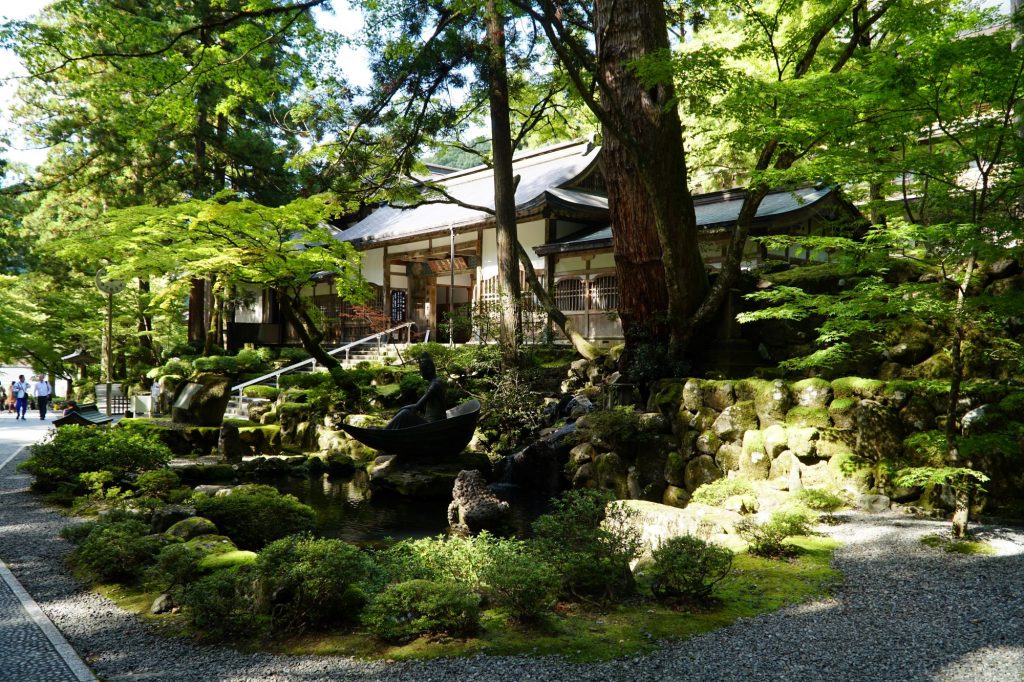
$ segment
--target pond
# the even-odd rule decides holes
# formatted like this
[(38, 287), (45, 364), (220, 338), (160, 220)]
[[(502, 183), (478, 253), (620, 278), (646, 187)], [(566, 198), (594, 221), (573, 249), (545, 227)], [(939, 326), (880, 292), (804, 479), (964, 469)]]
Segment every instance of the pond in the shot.
[[(448, 532), (447, 513), (450, 498), (412, 498), (393, 495), (373, 495), (370, 490), (366, 473), (358, 470), (352, 477), (344, 478), (325, 474), (315, 478), (284, 477), (264, 482), (272, 485), (283, 493), (291, 494), (314, 509), (317, 515), (319, 531), (323, 536), (341, 539), (355, 544), (374, 545), (400, 539), (430, 537)], [(527, 536), (532, 520), (549, 509), (546, 501), (534, 499), (511, 491), (500, 491), (500, 496), (513, 504), (509, 531), (518, 536)]]

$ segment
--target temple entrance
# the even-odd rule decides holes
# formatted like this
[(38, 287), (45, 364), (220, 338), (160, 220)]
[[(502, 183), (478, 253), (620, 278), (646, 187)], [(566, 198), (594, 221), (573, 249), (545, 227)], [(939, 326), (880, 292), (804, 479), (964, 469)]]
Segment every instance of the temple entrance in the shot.
[(435, 313), (433, 325), (437, 332), (437, 340), (442, 343), (447, 343), (454, 337), (455, 343), (466, 343), (472, 338), (471, 310), (471, 301), (472, 289), (468, 286), (458, 286), (442, 285), (438, 284), (435, 288), (436, 302), (434, 307)]

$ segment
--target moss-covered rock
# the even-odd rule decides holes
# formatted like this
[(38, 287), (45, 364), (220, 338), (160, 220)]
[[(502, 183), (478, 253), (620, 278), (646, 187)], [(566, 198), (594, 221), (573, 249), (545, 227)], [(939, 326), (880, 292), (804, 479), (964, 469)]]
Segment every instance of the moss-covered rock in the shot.
[(685, 488), (691, 494), (700, 486), (706, 484), (723, 477), (723, 472), (709, 455), (700, 455), (687, 463), (684, 476)]
[(664, 474), (664, 478), (669, 485), (681, 487), (685, 486), (685, 473), (687, 460), (679, 451), (673, 451), (668, 454), (665, 465)]
[(773, 424), (762, 431), (762, 435), (765, 451), (768, 456), (773, 459), (788, 448), (788, 439), (785, 427), (778, 424)]
[(712, 424), (712, 430), (724, 441), (737, 441), (742, 439), (745, 431), (758, 429), (758, 421), (753, 401), (742, 401), (727, 407)]
[(334, 452), (326, 455), (326, 463), (328, 472), (332, 476), (344, 477), (349, 476), (355, 472), (357, 463), (350, 455)]
[(870, 468), (866, 466), (852, 454), (847, 453), (834, 456), (828, 461), (828, 470), (831, 481), (835, 485), (853, 492), (865, 492), (871, 488), (873, 477)]
[(787, 427), (811, 427), (821, 429), (828, 428), (831, 424), (827, 408), (818, 407), (811, 407), (795, 406), (789, 410), (786, 416), (786, 423)]
[(913, 466), (922, 467), (938, 467), (945, 466), (948, 455), (948, 448), (945, 434), (939, 431), (933, 430), (910, 434), (903, 442), (903, 451), (905, 456)]
[(909, 369), (908, 375), (916, 379), (947, 379), (951, 377), (953, 367), (951, 358), (946, 351), (940, 351)]
[(232, 382), (230, 378), (222, 375), (211, 373), (200, 373), (191, 378), (189, 382), (181, 384), (176, 391), (174, 398), (175, 402), (180, 395), (191, 383), (200, 387), (195, 394), (186, 408), (172, 407), (171, 414), (173, 422), (193, 424), (200, 426), (214, 427), (219, 426), (223, 419), (224, 412), (231, 397), (230, 388)]
[(734, 383), (730, 381), (705, 381), (703, 387), (703, 404), (719, 412), (724, 410), (735, 403)]
[(192, 554), (200, 560), (207, 556), (237, 551), (237, 547), (231, 539), (225, 536), (219, 535), (203, 535), (184, 542), (184, 545)]
[(682, 379), (662, 379), (652, 384), (647, 406), (648, 412), (655, 412), (667, 416), (676, 414), (683, 405), (683, 392), (686, 380)]
[(765, 447), (763, 433), (757, 430), (749, 430), (744, 433), (739, 466), (739, 470), (741, 475), (752, 480), (766, 480), (768, 476), (772, 460), (768, 455)]
[(861, 400), (854, 410), (854, 450), (856, 455), (869, 461), (875, 462), (900, 456), (902, 452), (903, 427), (893, 410), (876, 401)]
[(714, 431), (708, 430), (701, 433), (695, 440), (695, 448), (698, 453), (706, 455), (713, 455), (718, 451), (722, 444), (720, 439)]
[(875, 398), (881, 395), (882, 390), (885, 384), (881, 381), (874, 379), (855, 377), (843, 377), (832, 381), (831, 385), (835, 399), (848, 398), (856, 398), (860, 399)]
[(725, 443), (720, 447), (715, 456), (715, 460), (719, 467), (724, 471), (739, 471), (740, 467), (740, 461), (742, 454), (742, 445), (739, 443)]
[(698, 432), (703, 432), (711, 429), (715, 421), (719, 416), (719, 412), (708, 407), (700, 407), (694, 412), (689, 424), (690, 428)]
[(254, 563), (258, 555), (254, 552), (246, 550), (231, 550), (207, 555), (198, 562), (198, 569), (202, 572), (210, 572), (219, 570), (236, 568)]
[(602, 454), (595, 458), (595, 468), (597, 485), (601, 488), (614, 491), (618, 498), (625, 499), (629, 498), (628, 467), (618, 454), (614, 452)]
[(789, 389), (782, 380), (764, 381), (746, 380), (753, 384), (753, 398), (761, 429), (774, 424), (784, 423), (786, 414), (792, 405), (792, 400)]
[(787, 428), (787, 449), (793, 452), (794, 455), (801, 459), (815, 457), (817, 456), (816, 444), (820, 437), (820, 430), (812, 427), (806, 427), (804, 428)]
[(679, 487), (672, 485), (668, 485), (665, 489), (663, 493), (661, 502), (662, 504), (678, 508), (686, 507), (690, 501), (691, 497), (690, 493), (683, 487)]
[(858, 402), (857, 398), (847, 397), (833, 399), (827, 410), (828, 419), (838, 428), (845, 429), (852, 428), (853, 424), (853, 412)]
[(213, 464), (211, 465), (189, 465), (174, 469), (184, 484), (191, 486), (210, 483), (222, 483), (234, 481), (239, 473), (231, 464)]
[(683, 388), (682, 399), (682, 405), (687, 411), (695, 412), (699, 409), (704, 406), (703, 395), (703, 381), (698, 379), (691, 379), (686, 380)]
[(831, 384), (822, 378), (809, 378), (794, 383), (791, 387), (792, 394), (797, 405), (803, 407), (812, 407), (825, 408), (834, 398)]
[(771, 461), (769, 472), (769, 479), (774, 480), (788, 481), (790, 479), (791, 471), (795, 468), (799, 469), (800, 463), (797, 457), (790, 450), (785, 450)]
[(899, 419), (906, 432), (931, 430), (936, 428), (936, 410), (933, 402), (922, 397), (912, 396), (899, 412)]
[(165, 535), (185, 541), (204, 535), (216, 535), (218, 532), (216, 525), (208, 519), (198, 516), (194, 516), (189, 518), (179, 521), (166, 530)]

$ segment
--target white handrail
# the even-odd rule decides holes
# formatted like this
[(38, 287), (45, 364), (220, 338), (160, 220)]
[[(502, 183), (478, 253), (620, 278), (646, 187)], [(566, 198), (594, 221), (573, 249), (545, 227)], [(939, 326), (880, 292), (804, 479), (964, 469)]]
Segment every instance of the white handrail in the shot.
[[(407, 337), (407, 342), (411, 340), (411, 328), (416, 323), (410, 321), (383, 331), (372, 334), (328, 352), (331, 357), (344, 351), (346, 362), (349, 358), (349, 351), (353, 348), (373, 340), (377, 341), (379, 353), (382, 338), (387, 338), (396, 331), (406, 328), (410, 333)], [(281, 375), (307, 365), (316, 365), (315, 357), (307, 359), (284, 367), (255, 379), (233, 386), (231, 392), (238, 391), (240, 399), (242, 390), (249, 386), (259, 384), (271, 378), (279, 378)]]

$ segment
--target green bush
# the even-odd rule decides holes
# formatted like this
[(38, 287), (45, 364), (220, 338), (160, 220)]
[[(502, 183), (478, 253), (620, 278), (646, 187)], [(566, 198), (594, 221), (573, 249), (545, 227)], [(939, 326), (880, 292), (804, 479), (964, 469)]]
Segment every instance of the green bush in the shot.
[(135, 488), (143, 495), (159, 498), (166, 501), (171, 492), (180, 486), (180, 477), (173, 470), (165, 468), (145, 472), (139, 475), (135, 482)]
[(573, 490), (554, 502), (554, 511), (535, 520), (533, 527), (536, 545), (541, 556), (552, 563), (563, 579), (563, 591), (574, 596), (618, 597), (632, 593), (636, 589), (629, 563), (639, 556), (642, 545), (638, 529), (630, 523), (632, 514), (624, 507), (607, 504), (614, 498), (609, 491)]
[(118, 478), (134, 473), (163, 468), (172, 456), (170, 449), (159, 441), (154, 434), (143, 434), (115, 428), (109, 429), (72, 425), (68, 425), (50, 433), (44, 441), (32, 446), (32, 456), (19, 466), (36, 476), (35, 489), (45, 491), (54, 490), (59, 483), (76, 483), (79, 474), (96, 471), (110, 471)]
[(269, 542), (294, 534), (312, 530), (317, 522), (313, 508), (299, 502), (293, 495), (283, 495), (273, 488), (265, 485), (242, 485), (233, 489), (230, 495), (212, 497), (201, 495), (196, 496), (195, 503), (198, 515), (212, 520), (220, 531), (232, 539), (240, 549), (258, 550)]
[(250, 606), (252, 602), (248, 597), (252, 582), (247, 566), (236, 569), (216, 571), (189, 585), (184, 598), (184, 604), (191, 623), (203, 633), (213, 638), (222, 638), (230, 635), (251, 633), (258, 630), (260, 622), (255, 616)]
[(503, 373), (496, 379), (493, 389), (485, 401), (488, 407), (480, 422), (478, 428), (489, 436), (489, 448), (498, 453), (509, 453), (536, 439), (542, 426), (542, 397), (533, 391), (529, 383), (517, 371), (508, 371)]
[(334, 388), (334, 381), (332, 375), (328, 372), (319, 372), (301, 373), (298, 372), (294, 373), (281, 375), (278, 380), (279, 387), (282, 389), (297, 388), (302, 389), (309, 389), (322, 387), (329, 388)]
[(71, 555), (72, 563), (91, 577), (105, 582), (131, 580), (140, 576), (145, 568), (150, 565), (160, 548), (160, 540), (149, 535), (149, 526), (143, 522), (135, 519), (117, 518), (111, 521), (104, 520), (96, 524)]
[(96, 522), (85, 522), (83, 523), (76, 523), (72, 525), (64, 526), (60, 531), (60, 537), (76, 545), (81, 544), (88, 536), (96, 525)]
[(259, 553), (254, 566), (254, 574), (266, 595), (287, 595), (287, 599), (276, 602), (273, 617), (273, 627), (278, 630), (300, 630), (320, 628), (355, 618), (365, 601), (364, 591), (359, 586), (371, 573), (373, 567), (371, 559), (355, 546), (337, 539), (316, 539), (309, 536), (291, 536), (269, 544)]
[(722, 478), (700, 486), (693, 492), (692, 501), (713, 506), (720, 506), (730, 497), (737, 495), (752, 495), (756, 494), (754, 487), (748, 480), (740, 478)]
[(390, 586), (375, 599), (363, 612), (362, 621), (371, 632), (380, 638), (391, 641), (407, 640), (423, 634), (440, 633), (457, 636), (470, 634), (479, 628), (479, 598), (476, 594), (466, 591), (465, 587), (454, 583), (439, 583), (426, 580), (413, 580)]
[(809, 509), (826, 513), (831, 517), (832, 513), (843, 508), (846, 504), (842, 497), (831, 491), (825, 489), (815, 488), (808, 488), (800, 491), (797, 496), (798, 500)]
[(186, 358), (173, 357), (166, 362), (163, 366), (152, 369), (147, 373), (147, 378), (156, 379), (169, 375), (181, 377), (190, 376), (193, 372), (193, 366), (191, 361)]
[(653, 552), (653, 563), (647, 570), (653, 595), (661, 601), (669, 603), (694, 602), (706, 601), (711, 595), (715, 585), (729, 574), (734, 553), (727, 549), (693, 536), (686, 535), (669, 538)]
[(280, 394), (280, 389), (276, 387), (263, 385), (252, 385), (243, 389), (243, 395), (247, 397), (256, 398), (261, 398), (269, 400), (276, 400)]
[(480, 591), (482, 582), (480, 574), (488, 560), (488, 548), (494, 541), (494, 537), (486, 533), (476, 537), (451, 536), (401, 541), (379, 554), (380, 579), (387, 583), (395, 583), (418, 579), (428, 580), (433, 582), (462, 584), (467, 590)]
[(798, 535), (806, 535), (812, 532), (811, 525), (814, 520), (813, 514), (805, 510), (793, 509), (776, 511), (767, 522), (760, 523), (749, 517), (742, 519), (736, 526), (737, 533), (748, 543), (750, 553), (763, 557), (776, 558), (793, 554), (796, 550), (793, 546), (785, 543), (786, 539)]
[(528, 543), (516, 540), (497, 539), (488, 545), (486, 551), (488, 561), (484, 564), (480, 574), (485, 593), (496, 606), (505, 608), (513, 620), (523, 622), (535, 621), (545, 614), (550, 613), (555, 605), (561, 581), (553, 566), (532, 551)]
[(199, 576), (198, 563), (200, 555), (185, 543), (177, 542), (163, 547), (157, 555), (153, 572), (152, 579), (160, 584), (161, 588), (181, 586), (187, 586)]
[(227, 374), (234, 374), (260, 372), (266, 371), (269, 367), (267, 362), (257, 350), (243, 349), (236, 356), (220, 355), (195, 358), (192, 363), (195, 372), (211, 372)]

